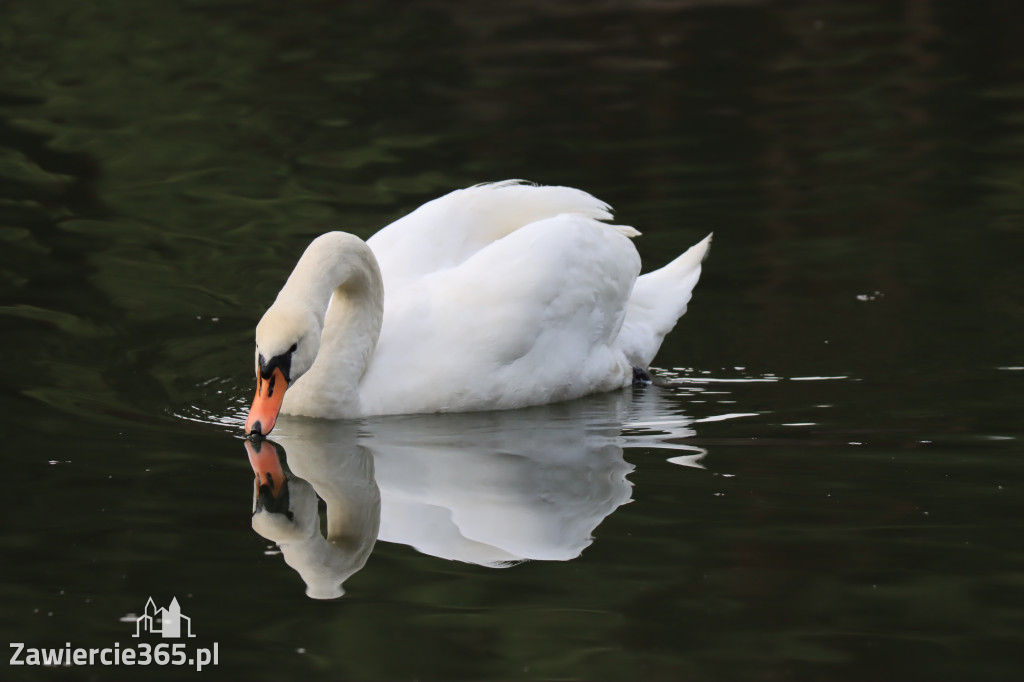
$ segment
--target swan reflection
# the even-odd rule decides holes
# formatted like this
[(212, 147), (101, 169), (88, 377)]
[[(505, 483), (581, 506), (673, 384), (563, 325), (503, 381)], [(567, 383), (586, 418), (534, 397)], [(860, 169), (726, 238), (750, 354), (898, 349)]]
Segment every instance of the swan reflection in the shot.
[[(571, 560), (591, 544), (593, 531), (608, 515), (631, 499), (630, 464), (622, 457), (624, 448), (641, 447), (683, 451), (670, 462), (697, 467), (704, 450), (677, 442), (694, 434), (688, 418), (672, 412), (674, 406), (654, 386), (541, 407), (501, 412), (415, 415), (344, 422), (282, 417), (275, 432), (275, 442), (245, 443), (255, 474), (252, 525), (257, 533), (278, 544), (286, 562), (302, 576), (310, 598), (327, 599), (342, 596), (344, 581), (364, 566), (377, 540), (410, 545), (424, 554), (492, 567), (504, 567), (526, 560)], [(326, 506), (326, 537), (322, 534), (318, 496)], [(285, 449), (288, 473), (279, 457), (279, 447)]]

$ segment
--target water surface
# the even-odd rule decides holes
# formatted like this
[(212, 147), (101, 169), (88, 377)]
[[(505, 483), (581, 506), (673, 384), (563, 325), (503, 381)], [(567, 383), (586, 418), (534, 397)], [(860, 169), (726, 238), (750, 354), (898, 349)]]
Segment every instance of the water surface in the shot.
[[(363, 3), (271, 2), (68, 3), (12, 0), (0, 25), (0, 303), (7, 514), (0, 526), (4, 636), (34, 646), (125, 646), (148, 597), (166, 605), (176, 595), (203, 645), (219, 642), (221, 663), (200, 676), (238, 679), (1016, 679), (1024, 627), (1023, 428), (1024, 12), (1009, 1), (509, 3), (497, 8), (439, 1), (375, 7)], [(396, 418), (327, 426), (296, 419), (277, 438), (286, 469), (325, 499), (311, 524), (327, 524), (331, 502), (357, 498), (363, 531), (340, 598), (317, 601), (275, 544), (252, 529), (252, 473), (239, 432), (251, 385), (252, 328), (310, 238), (340, 228), (365, 236), (430, 198), (464, 185), (512, 177), (581, 187), (615, 206), (617, 220), (643, 231), (636, 245), (651, 269), (714, 230), (715, 243), (688, 313), (658, 355), (655, 386), (516, 414)], [(135, 668), (7, 668), (4, 679), (138, 679)], [(336, 478), (311, 468), (317, 449), (352, 490), (331, 489)], [(184, 669), (149, 667), (146, 676), (180, 679)]]

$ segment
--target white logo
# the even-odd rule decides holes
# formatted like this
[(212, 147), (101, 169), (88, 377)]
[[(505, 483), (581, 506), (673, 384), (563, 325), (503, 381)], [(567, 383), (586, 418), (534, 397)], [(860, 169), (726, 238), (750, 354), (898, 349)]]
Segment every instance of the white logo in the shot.
[[(14, 651), (10, 659), (10, 666), (145, 666), (154, 665), (193, 666), (200, 672), (206, 665), (219, 665), (219, 643), (213, 642), (211, 647), (191, 647), (183, 642), (162, 642), (155, 644), (142, 641), (122, 648), (120, 642), (114, 642), (112, 647), (95, 648), (73, 647), (71, 642), (66, 642), (63, 648), (43, 648), (29, 647), (23, 642), (13, 642), (9, 644)], [(144, 615), (136, 617), (133, 612), (120, 618), (120, 622), (136, 622), (136, 632), (132, 637), (138, 638), (143, 632), (159, 634), (164, 638), (196, 638), (191, 629), (191, 618), (182, 614), (177, 598), (173, 598), (168, 608), (157, 608), (151, 596), (146, 603)]]
[[(196, 637), (191, 631), (191, 620), (188, 616), (182, 615), (179, 603), (175, 596), (167, 608), (157, 608), (151, 596), (147, 601), (143, 615), (136, 618), (136, 632), (132, 637), (139, 637), (142, 632), (159, 633), (165, 638)], [(182, 634), (182, 626), (184, 622), (185, 634)]]

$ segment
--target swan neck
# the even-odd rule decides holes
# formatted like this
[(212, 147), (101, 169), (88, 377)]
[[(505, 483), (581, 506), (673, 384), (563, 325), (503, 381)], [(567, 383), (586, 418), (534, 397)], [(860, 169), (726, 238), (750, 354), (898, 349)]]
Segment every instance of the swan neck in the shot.
[(309, 509), (313, 515), (304, 525), (310, 530), (307, 536), (292, 543), (279, 545), (287, 563), (299, 572), (307, 586), (308, 596), (321, 599), (338, 597), (344, 593), (343, 583), (364, 566), (376, 542), (380, 526), (381, 510), (380, 492), (374, 477), (372, 454), (359, 449), (351, 455), (330, 450), (295, 448), (294, 463), (309, 478), (305, 480), (315, 494), (326, 502), (327, 536), (322, 536), (320, 529), (319, 511), (315, 505)]
[(368, 305), (378, 304), (382, 310), (383, 294), (383, 285), (379, 267), (374, 255), (367, 244), (353, 235), (333, 231), (314, 240), (301, 257), (278, 296), (276, 301), (292, 304), (298, 303), (316, 313), (322, 322), (334, 295), (340, 294), (346, 298), (363, 298)]
[(285, 398), (287, 411), (310, 416), (359, 416), (358, 386), (378, 342), (383, 316), (383, 281), (376, 258), (366, 243), (351, 234), (336, 232), (321, 236), (310, 245), (280, 294), (278, 301), (298, 301), (314, 315), (321, 329), (319, 350), (308, 372), (290, 388)]

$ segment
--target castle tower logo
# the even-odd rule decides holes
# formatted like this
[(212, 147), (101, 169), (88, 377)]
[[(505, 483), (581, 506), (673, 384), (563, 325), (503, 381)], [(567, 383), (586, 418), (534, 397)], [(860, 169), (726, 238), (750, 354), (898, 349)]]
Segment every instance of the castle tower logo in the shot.
[(164, 638), (196, 637), (191, 630), (191, 619), (181, 613), (180, 606), (175, 596), (167, 608), (157, 608), (151, 596), (147, 601), (143, 616), (136, 618), (136, 632), (132, 637), (138, 637), (144, 632), (159, 634)]

